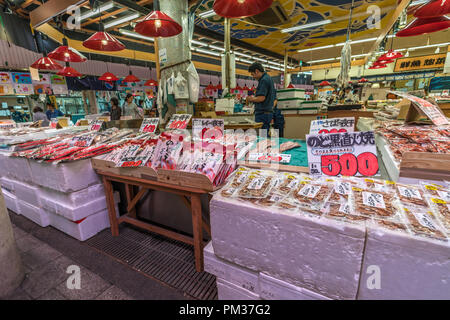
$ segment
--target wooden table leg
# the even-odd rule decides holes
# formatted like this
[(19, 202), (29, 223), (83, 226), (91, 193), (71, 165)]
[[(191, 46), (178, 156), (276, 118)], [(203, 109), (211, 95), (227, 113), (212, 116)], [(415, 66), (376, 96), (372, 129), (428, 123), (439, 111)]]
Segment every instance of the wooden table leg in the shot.
[(118, 220), (116, 214), (114, 199), (113, 192), (112, 184), (107, 178), (103, 176), (102, 178), (105, 190), (107, 205), (110, 223), (112, 235), (114, 236), (118, 236), (119, 235), (118, 224)]
[[(127, 201), (127, 205), (130, 205), (134, 197), (134, 187), (128, 184), (125, 184), (125, 188)], [(134, 207), (127, 213), (129, 213), (131, 217), (136, 218), (136, 210)]]
[(196, 269), (198, 272), (202, 272), (204, 267), (203, 258), (203, 243), (202, 220), (202, 209), (200, 195), (196, 194), (192, 194), (191, 197), (192, 219), (193, 226), (194, 242), (194, 249), (196, 265)]

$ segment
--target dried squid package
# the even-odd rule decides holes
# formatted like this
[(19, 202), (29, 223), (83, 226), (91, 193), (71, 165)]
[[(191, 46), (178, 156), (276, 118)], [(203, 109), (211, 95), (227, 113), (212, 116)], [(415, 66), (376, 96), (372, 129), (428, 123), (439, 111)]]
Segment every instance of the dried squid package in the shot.
[(447, 202), (450, 202), (450, 189), (438, 184), (427, 184), (423, 183), (422, 185), (425, 193), (426, 194), (432, 197), (442, 199)]
[(264, 198), (268, 195), (272, 188), (275, 181), (275, 174), (268, 171), (252, 171), (247, 177), (244, 183), (240, 188), (239, 193), (238, 191), (238, 196), (244, 198)]
[(310, 183), (303, 180), (299, 185), (299, 187), (294, 191), (293, 195), (296, 200), (300, 203), (305, 204), (322, 204), (328, 197), (333, 189), (333, 185), (314, 183)]
[(333, 186), (333, 190), (328, 200), (330, 202), (339, 203), (344, 202), (348, 202), (351, 194), (353, 185), (351, 181), (347, 180), (340, 180), (342, 181), (338, 181), (334, 182)]
[(409, 185), (397, 184), (396, 186), (398, 197), (400, 201), (403, 205), (413, 205), (425, 207), (429, 207), (428, 206), (426, 202), (424, 194), (422, 190)]
[(407, 221), (409, 222), (409, 226), (412, 232), (417, 235), (429, 237), (435, 239), (446, 241), (448, 240), (442, 227), (439, 222), (430, 210), (423, 208), (418, 207), (404, 207), (403, 212), (406, 217)]
[(395, 216), (396, 211), (393, 205), (394, 195), (383, 192), (376, 191), (372, 190), (362, 189), (354, 187), (352, 189), (354, 197), (353, 200), (354, 201), (353, 206), (358, 213), (369, 217), (378, 218), (390, 218)]
[(259, 199), (257, 203), (260, 205), (267, 207), (269, 207), (277, 204), (283, 200), (286, 196), (287, 195), (280, 194), (277, 192), (271, 191), (265, 198)]
[(447, 234), (450, 234), (450, 202), (448, 202), (442, 199), (438, 198), (430, 198), (429, 201), (430, 206), (432, 210), (442, 223), (446, 230)]
[(370, 219), (370, 218), (356, 214), (354, 210), (350, 201), (343, 201), (341, 202), (328, 202), (323, 206), (322, 211), (328, 219), (329, 218), (344, 222), (363, 223)]

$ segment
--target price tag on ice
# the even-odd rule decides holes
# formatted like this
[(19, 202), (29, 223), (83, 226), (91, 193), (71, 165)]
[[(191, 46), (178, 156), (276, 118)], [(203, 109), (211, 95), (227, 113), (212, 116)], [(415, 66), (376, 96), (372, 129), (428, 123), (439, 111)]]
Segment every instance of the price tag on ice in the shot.
[(144, 118), (142, 124), (140, 128), (140, 132), (149, 133), (154, 133), (158, 127), (159, 122), (159, 118)]
[(375, 140), (374, 132), (370, 131), (368, 132), (334, 133), (326, 134), (311, 134), (306, 136), (307, 142), (308, 161), (311, 176), (374, 176), (378, 174), (379, 168)]
[(167, 131), (168, 130), (179, 129), (186, 129), (192, 116), (193, 115), (185, 114), (174, 114), (166, 126)]
[(90, 124), (89, 129), (91, 131), (100, 131), (100, 129), (101, 129), (104, 122), (103, 120), (95, 120)]

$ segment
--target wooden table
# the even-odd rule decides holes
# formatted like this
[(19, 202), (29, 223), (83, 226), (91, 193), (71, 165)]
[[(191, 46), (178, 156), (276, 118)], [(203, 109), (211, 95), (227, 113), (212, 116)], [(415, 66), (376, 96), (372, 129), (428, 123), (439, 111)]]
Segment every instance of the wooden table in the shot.
[[(141, 228), (194, 246), (196, 269), (199, 273), (203, 271), (203, 250), (204, 244), (202, 227), (211, 236), (209, 222), (203, 220), (202, 213), (201, 196), (210, 192), (201, 189), (169, 184), (157, 181), (128, 176), (124, 176), (116, 174), (100, 171), (96, 171), (102, 178), (105, 190), (112, 235), (119, 236), (119, 224), (124, 223), (128, 223)], [(146, 222), (137, 219), (135, 206), (148, 190), (152, 190), (168, 192), (180, 196), (184, 203), (190, 209), (192, 216), (193, 238), (180, 233)], [(126, 195), (128, 204), (127, 209), (127, 214), (117, 218), (114, 202), (112, 182), (124, 183), (126, 187)], [(135, 195), (134, 193), (133, 186), (137, 186), (139, 190)]]

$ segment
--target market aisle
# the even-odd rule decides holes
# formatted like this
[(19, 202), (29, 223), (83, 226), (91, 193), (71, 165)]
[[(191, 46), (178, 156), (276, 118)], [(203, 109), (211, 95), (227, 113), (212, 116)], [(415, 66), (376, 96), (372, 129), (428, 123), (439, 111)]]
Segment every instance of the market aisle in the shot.
[[(43, 228), (22, 217), (10, 212), (11, 219), (17, 243), (25, 268), (26, 276), (20, 287), (12, 294), (5, 299), (14, 300), (131, 300), (135, 299), (154, 300), (166, 300), (190, 299), (181, 292), (163, 285), (100, 253), (86, 244), (69, 237), (55, 229), (49, 227)], [(67, 281), (71, 274), (67, 273), (68, 266), (79, 266), (81, 276), (81, 290), (68, 289)]]

